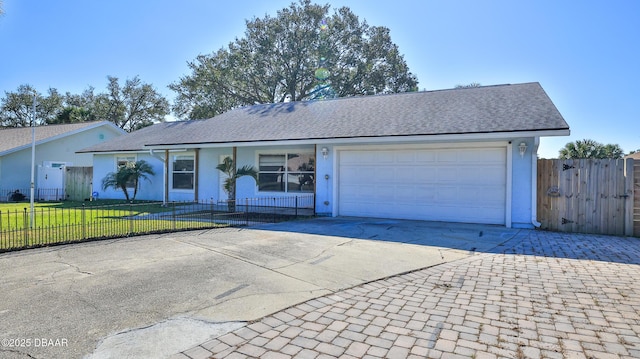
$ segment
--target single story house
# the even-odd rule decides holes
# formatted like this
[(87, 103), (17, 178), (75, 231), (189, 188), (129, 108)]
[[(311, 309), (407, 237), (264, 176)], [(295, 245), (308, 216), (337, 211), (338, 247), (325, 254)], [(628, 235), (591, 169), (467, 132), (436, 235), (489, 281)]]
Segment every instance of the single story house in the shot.
[(87, 153), (76, 153), (80, 149), (124, 135), (126, 132), (108, 121), (39, 126), (33, 127), (6, 128), (0, 129), (0, 201), (9, 199), (12, 193), (17, 190), (26, 195), (30, 193), (32, 154), (32, 129), (35, 134), (35, 161), (36, 171), (34, 175), (35, 183), (35, 189), (47, 193), (44, 199), (57, 199), (55, 193), (62, 194), (64, 186), (64, 167), (71, 166), (92, 166), (93, 156)]
[(157, 172), (150, 182), (142, 182), (138, 199), (174, 201), (203, 201), (227, 199), (221, 188), (225, 176), (215, 168), (227, 156), (235, 156), (237, 167), (249, 165), (259, 170), (259, 183), (248, 177), (238, 179), (236, 198), (303, 196), (313, 195), (315, 214), (331, 216), (353, 216), (496, 224), (512, 227), (530, 228), (536, 225), (536, 162), (540, 136), (569, 136), (569, 126), (538, 82), (517, 84), (332, 99), (328, 100), (255, 105), (236, 109), (206, 120), (160, 123), (79, 151), (94, 154), (94, 190), (103, 198), (123, 198), (122, 194), (110, 189), (103, 192), (99, 180), (126, 161), (147, 160)]

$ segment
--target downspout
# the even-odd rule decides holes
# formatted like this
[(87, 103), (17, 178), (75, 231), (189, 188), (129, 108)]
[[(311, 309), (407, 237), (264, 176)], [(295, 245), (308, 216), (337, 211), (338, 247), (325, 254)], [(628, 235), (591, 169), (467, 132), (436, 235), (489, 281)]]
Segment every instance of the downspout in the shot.
[(540, 141), (538, 136), (534, 137), (534, 141), (531, 158), (531, 175), (532, 187), (531, 194), (532, 192), (531, 203), (531, 222), (535, 228), (539, 228), (541, 225), (541, 223), (537, 221), (537, 165), (538, 157), (537, 153)]

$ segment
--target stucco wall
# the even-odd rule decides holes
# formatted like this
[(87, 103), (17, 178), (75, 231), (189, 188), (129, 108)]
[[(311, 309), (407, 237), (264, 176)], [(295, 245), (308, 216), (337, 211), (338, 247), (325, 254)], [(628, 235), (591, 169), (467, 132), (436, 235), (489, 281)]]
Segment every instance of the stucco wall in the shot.
[[(162, 200), (163, 188), (163, 162), (159, 159), (152, 156), (147, 153), (128, 153), (120, 155), (108, 154), (95, 154), (93, 160), (93, 192), (97, 192), (99, 199), (125, 199), (125, 195), (122, 191), (111, 188), (102, 189), (102, 180), (106, 177), (108, 173), (117, 171), (116, 157), (132, 156), (136, 156), (136, 161), (143, 160), (147, 161), (152, 167), (155, 173), (155, 176), (149, 176), (149, 181), (145, 180), (141, 180), (136, 199), (143, 200)], [(133, 191), (129, 191), (129, 195), (133, 197)]]
[[(336, 149), (354, 145), (335, 143), (337, 144), (326, 144), (293, 146), (263, 146), (241, 147), (237, 149), (238, 168), (247, 165), (258, 167), (258, 153), (306, 152), (316, 150), (316, 214), (321, 215), (334, 215), (334, 189), (337, 164), (336, 159)], [(532, 194), (532, 166), (536, 160), (534, 138), (513, 138), (502, 140), (506, 147), (512, 149), (507, 159), (511, 158), (511, 191), (510, 195), (511, 201), (511, 223), (514, 228), (531, 228)], [(225, 200), (227, 195), (221, 190), (221, 173), (215, 168), (220, 161), (221, 156), (232, 154), (232, 148), (217, 148), (201, 149), (199, 153), (200, 160), (198, 181), (199, 185), (198, 201)], [(152, 164), (157, 174), (151, 179), (152, 183), (142, 182), (137, 199), (163, 200), (164, 166), (163, 161), (146, 153), (139, 153), (137, 159), (144, 159)], [(107, 173), (115, 170), (115, 154), (108, 155), (96, 155), (94, 159), (94, 190), (100, 192), (100, 198), (123, 198), (122, 192), (111, 190), (103, 191), (100, 187), (101, 180)], [(254, 180), (248, 176), (238, 179), (237, 188), (237, 198), (276, 197), (292, 196), (294, 193), (270, 192), (259, 192)], [(191, 190), (172, 190), (169, 181), (169, 201), (193, 201), (195, 193)], [(522, 142), (527, 143), (527, 150), (524, 156), (520, 157), (518, 145)], [(193, 150), (188, 152), (170, 153), (170, 156), (187, 153), (193, 154)], [(322, 148), (328, 149), (326, 160), (322, 153)], [(156, 156), (164, 156), (164, 152), (156, 152)], [(512, 141), (510, 148), (506, 145), (508, 141)], [(363, 142), (363, 146), (372, 145)]]
[[(92, 154), (79, 154), (75, 152), (100, 142), (109, 140), (122, 134), (116, 130), (108, 126), (99, 126), (101, 127), (91, 129), (62, 138), (45, 143), (36, 146), (35, 162), (36, 166), (42, 165), (44, 161), (50, 161), (71, 162), (73, 166), (92, 166), (93, 162)], [(31, 146), (19, 151), (8, 154), (2, 157), (0, 173), (1, 174), (0, 181), (2, 189), (20, 188), (30, 188), (31, 166)], [(35, 177), (37, 182), (37, 172)]]
[[(512, 140), (512, 181), (513, 185), (512, 192), (512, 227), (517, 228), (534, 228), (531, 221), (532, 199), (532, 161), (538, 161), (534, 152), (534, 143), (533, 138), (516, 138)], [(520, 157), (519, 146), (523, 142), (528, 145), (524, 156)]]

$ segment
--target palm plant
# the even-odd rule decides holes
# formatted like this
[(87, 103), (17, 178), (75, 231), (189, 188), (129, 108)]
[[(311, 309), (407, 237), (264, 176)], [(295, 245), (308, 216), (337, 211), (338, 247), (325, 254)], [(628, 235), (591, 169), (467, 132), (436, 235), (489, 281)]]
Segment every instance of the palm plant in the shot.
[(229, 157), (225, 157), (222, 162), (215, 168), (227, 175), (227, 178), (225, 179), (223, 187), (228, 197), (228, 208), (230, 212), (235, 212), (236, 182), (238, 178), (245, 176), (251, 176), (258, 183), (258, 171), (252, 166), (246, 165), (238, 169), (236, 169), (232, 159)]
[[(125, 195), (126, 201), (134, 201), (137, 195), (140, 180), (143, 179), (150, 181), (150, 176), (156, 175), (152, 167), (144, 159), (136, 162), (128, 162), (124, 165), (119, 167), (117, 171), (108, 173), (102, 180), (102, 186), (103, 190), (110, 188), (121, 189)], [(132, 184), (134, 191), (133, 196), (131, 199), (127, 190)]]
[(578, 140), (574, 142), (567, 143), (559, 152), (559, 159), (583, 159), (588, 158), (603, 159), (608, 158), (619, 159), (624, 156), (624, 151), (616, 144), (608, 144), (604, 145), (594, 140), (588, 139)]

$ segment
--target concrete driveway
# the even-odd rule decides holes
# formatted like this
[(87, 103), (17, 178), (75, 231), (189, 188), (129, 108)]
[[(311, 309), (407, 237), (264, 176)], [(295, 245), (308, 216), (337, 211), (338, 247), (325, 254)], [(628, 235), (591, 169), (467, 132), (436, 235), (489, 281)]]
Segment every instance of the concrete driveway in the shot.
[(293, 306), (171, 357), (171, 359), (318, 358), (404, 358), (478, 359), (517, 358), (555, 359), (574, 358), (623, 359), (640, 358), (640, 280), (640, 239), (632, 238), (523, 230), (513, 239), (490, 252), (479, 253), (440, 265), (360, 285)]
[(413, 221), (363, 219), (359, 218), (321, 218), (310, 220), (268, 225), (242, 229), (209, 230), (145, 236), (32, 250), (0, 255), (0, 286), (2, 293), (0, 305), (0, 356), (4, 358), (163, 357), (185, 350), (262, 317), (305, 301), (378, 279), (471, 256), (474, 252), (495, 250), (502, 243), (514, 237), (519, 231), (496, 226), (460, 225)]

